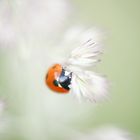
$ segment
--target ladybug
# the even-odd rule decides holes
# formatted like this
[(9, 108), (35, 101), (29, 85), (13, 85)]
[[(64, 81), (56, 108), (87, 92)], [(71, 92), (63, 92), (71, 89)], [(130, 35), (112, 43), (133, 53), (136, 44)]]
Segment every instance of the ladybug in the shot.
[(62, 66), (63, 65), (57, 64), (54, 65), (49, 69), (45, 79), (46, 83), (50, 89), (56, 92), (61, 93), (67, 93), (69, 92), (72, 78), (72, 72), (69, 72), (65, 70)]

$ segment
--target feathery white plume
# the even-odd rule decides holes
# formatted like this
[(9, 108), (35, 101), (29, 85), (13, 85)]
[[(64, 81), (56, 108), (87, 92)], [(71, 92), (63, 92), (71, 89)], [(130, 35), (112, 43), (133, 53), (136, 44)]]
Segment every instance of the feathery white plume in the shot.
[(79, 71), (73, 72), (73, 75), (71, 88), (71, 92), (78, 97), (79, 100), (84, 100), (84, 99), (92, 102), (93, 101), (95, 102), (106, 98), (106, 95), (108, 91), (108, 83), (106, 78), (102, 76), (99, 75), (99, 74), (89, 71), (81, 71), (83, 70)]
[(68, 65), (76, 65), (85, 67), (87, 66), (91, 66), (95, 64), (99, 61), (98, 57), (101, 52), (101, 45), (95, 42), (91, 39), (88, 40), (82, 45), (73, 50), (69, 59), (68, 60)]
[[(79, 100), (85, 99), (89, 101), (93, 101), (95, 102), (105, 98), (107, 94), (108, 90), (108, 83), (106, 78), (94, 72), (88, 70), (87, 68), (88, 68), (95, 65), (100, 60), (99, 57), (102, 52), (102, 46), (98, 39), (94, 39), (95, 32), (96, 31), (92, 32), (94, 30), (87, 30), (89, 31), (80, 35), (81, 37), (82, 35), (81, 40), (82, 38), (84, 43), (83, 43), (76, 48), (72, 51), (68, 60), (65, 64), (65, 66), (67, 70), (72, 72), (73, 73), (72, 77), (73, 75), (71, 86), (71, 92), (78, 97)], [(87, 39), (86, 41), (84, 40)], [(93, 38), (92, 36), (93, 34)]]

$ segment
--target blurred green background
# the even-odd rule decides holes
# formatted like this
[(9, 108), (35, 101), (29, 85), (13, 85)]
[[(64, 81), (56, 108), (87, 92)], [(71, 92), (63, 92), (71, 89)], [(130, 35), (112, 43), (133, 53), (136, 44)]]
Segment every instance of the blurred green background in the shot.
[[(113, 125), (127, 130), (131, 133), (137, 136), (140, 134), (140, 85), (139, 87), (140, 79), (140, 14), (140, 0), (88, 0), (84, 1), (78, 0), (72, 0), (72, 5), (75, 9), (72, 14), (71, 19), (68, 24), (83, 23), (87, 25), (100, 27), (107, 31), (105, 43), (105, 53), (102, 58), (102, 62), (98, 66), (97, 70), (102, 73), (106, 74), (111, 83), (110, 94), (110, 100), (102, 103), (98, 105), (85, 103), (79, 104), (69, 95), (64, 96), (53, 94), (45, 87), (43, 79), (46, 71), (49, 66), (58, 59), (62, 59), (60, 55), (65, 56), (65, 52), (56, 45), (60, 43), (52, 43), (53, 39), (48, 43), (47, 37), (42, 33), (40, 38), (29, 33), (25, 30), (26, 34), (22, 28), (22, 35), (21, 33), (20, 26), (16, 19), (16, 2), (18, 1), (9, 2), (14, 16), (12, 16), (13, 20), (11, 20), (14, 25), (17, 35), (20, 31), (20, 37), (15, 36), (17, 44), (10, 47), (0, 47), (0, 97), (6, 101), (6, 106), (2, 118), (6, 118), (6, 125), (5, 131), (0, 134), (0, 140), (30, 140), (63, 139), (67, 139), (78, 132), (83, 133), (104, 125)], [(30, 52), (24, 52), (24, 46), (29, 48)], [(28, 56), (26, 58), (22, 57), (24, 53)], [(53, 31), (54, 35), (56, 33), (55, 40), (57, 37), (57, 33)], [(66, 46), (64, 50), (69, 50)], [(45, 39), (41, 39), (43, 35)]]

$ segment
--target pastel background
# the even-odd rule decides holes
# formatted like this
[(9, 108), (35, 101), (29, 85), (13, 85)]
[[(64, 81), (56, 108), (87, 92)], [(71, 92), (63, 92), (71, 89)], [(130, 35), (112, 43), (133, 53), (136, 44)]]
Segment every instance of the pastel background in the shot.
[[(139, 0), (88, 0), (84, 1), (80, 0), (74, 0), (70, 1), (62, 0), (11, 0), (1, 0), (0, 3), (0, 140), (81, 140), (82, 138), (88, 140), (112, 140), (111, 138), (118, 140), (122, 140), (139, 139), (140, 131), (140, 72), (140, 17)], [(102, 57), (102, 60), (95, 70), (106, 75), (111, 83), (109, 94), (110, 100), (98, 104), (84, 103), (79, 104), (71, 95), (59, 95), (54, 93), (47, 88), (44, 83), (44, 78), (48, 68), (54, 63), (62, 61), (68, 57), (69, 53), (74, 47), (70, 41), (64, 41), (71, 30), (76, 34), (79, 30), (83, 32), (90, 27), (96, 27), (102, 30), (105, 38), (103, 42), (105, 46), (105, 52)], [(132, 135), (132, 139), (129, 135)], [(104, 136), (108, 136), (106, 139)]]

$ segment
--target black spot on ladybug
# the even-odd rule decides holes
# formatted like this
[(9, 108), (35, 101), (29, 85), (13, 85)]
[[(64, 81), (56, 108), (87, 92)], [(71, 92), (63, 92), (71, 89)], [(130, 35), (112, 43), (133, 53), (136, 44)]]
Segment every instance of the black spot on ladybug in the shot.
[(53, 83), (55, 86), (59, 86), (57, 85), (59, 84), (57, 80), (54, 80)]
[(57, 67), (55, 65), (51, 68), (55, 69)]

